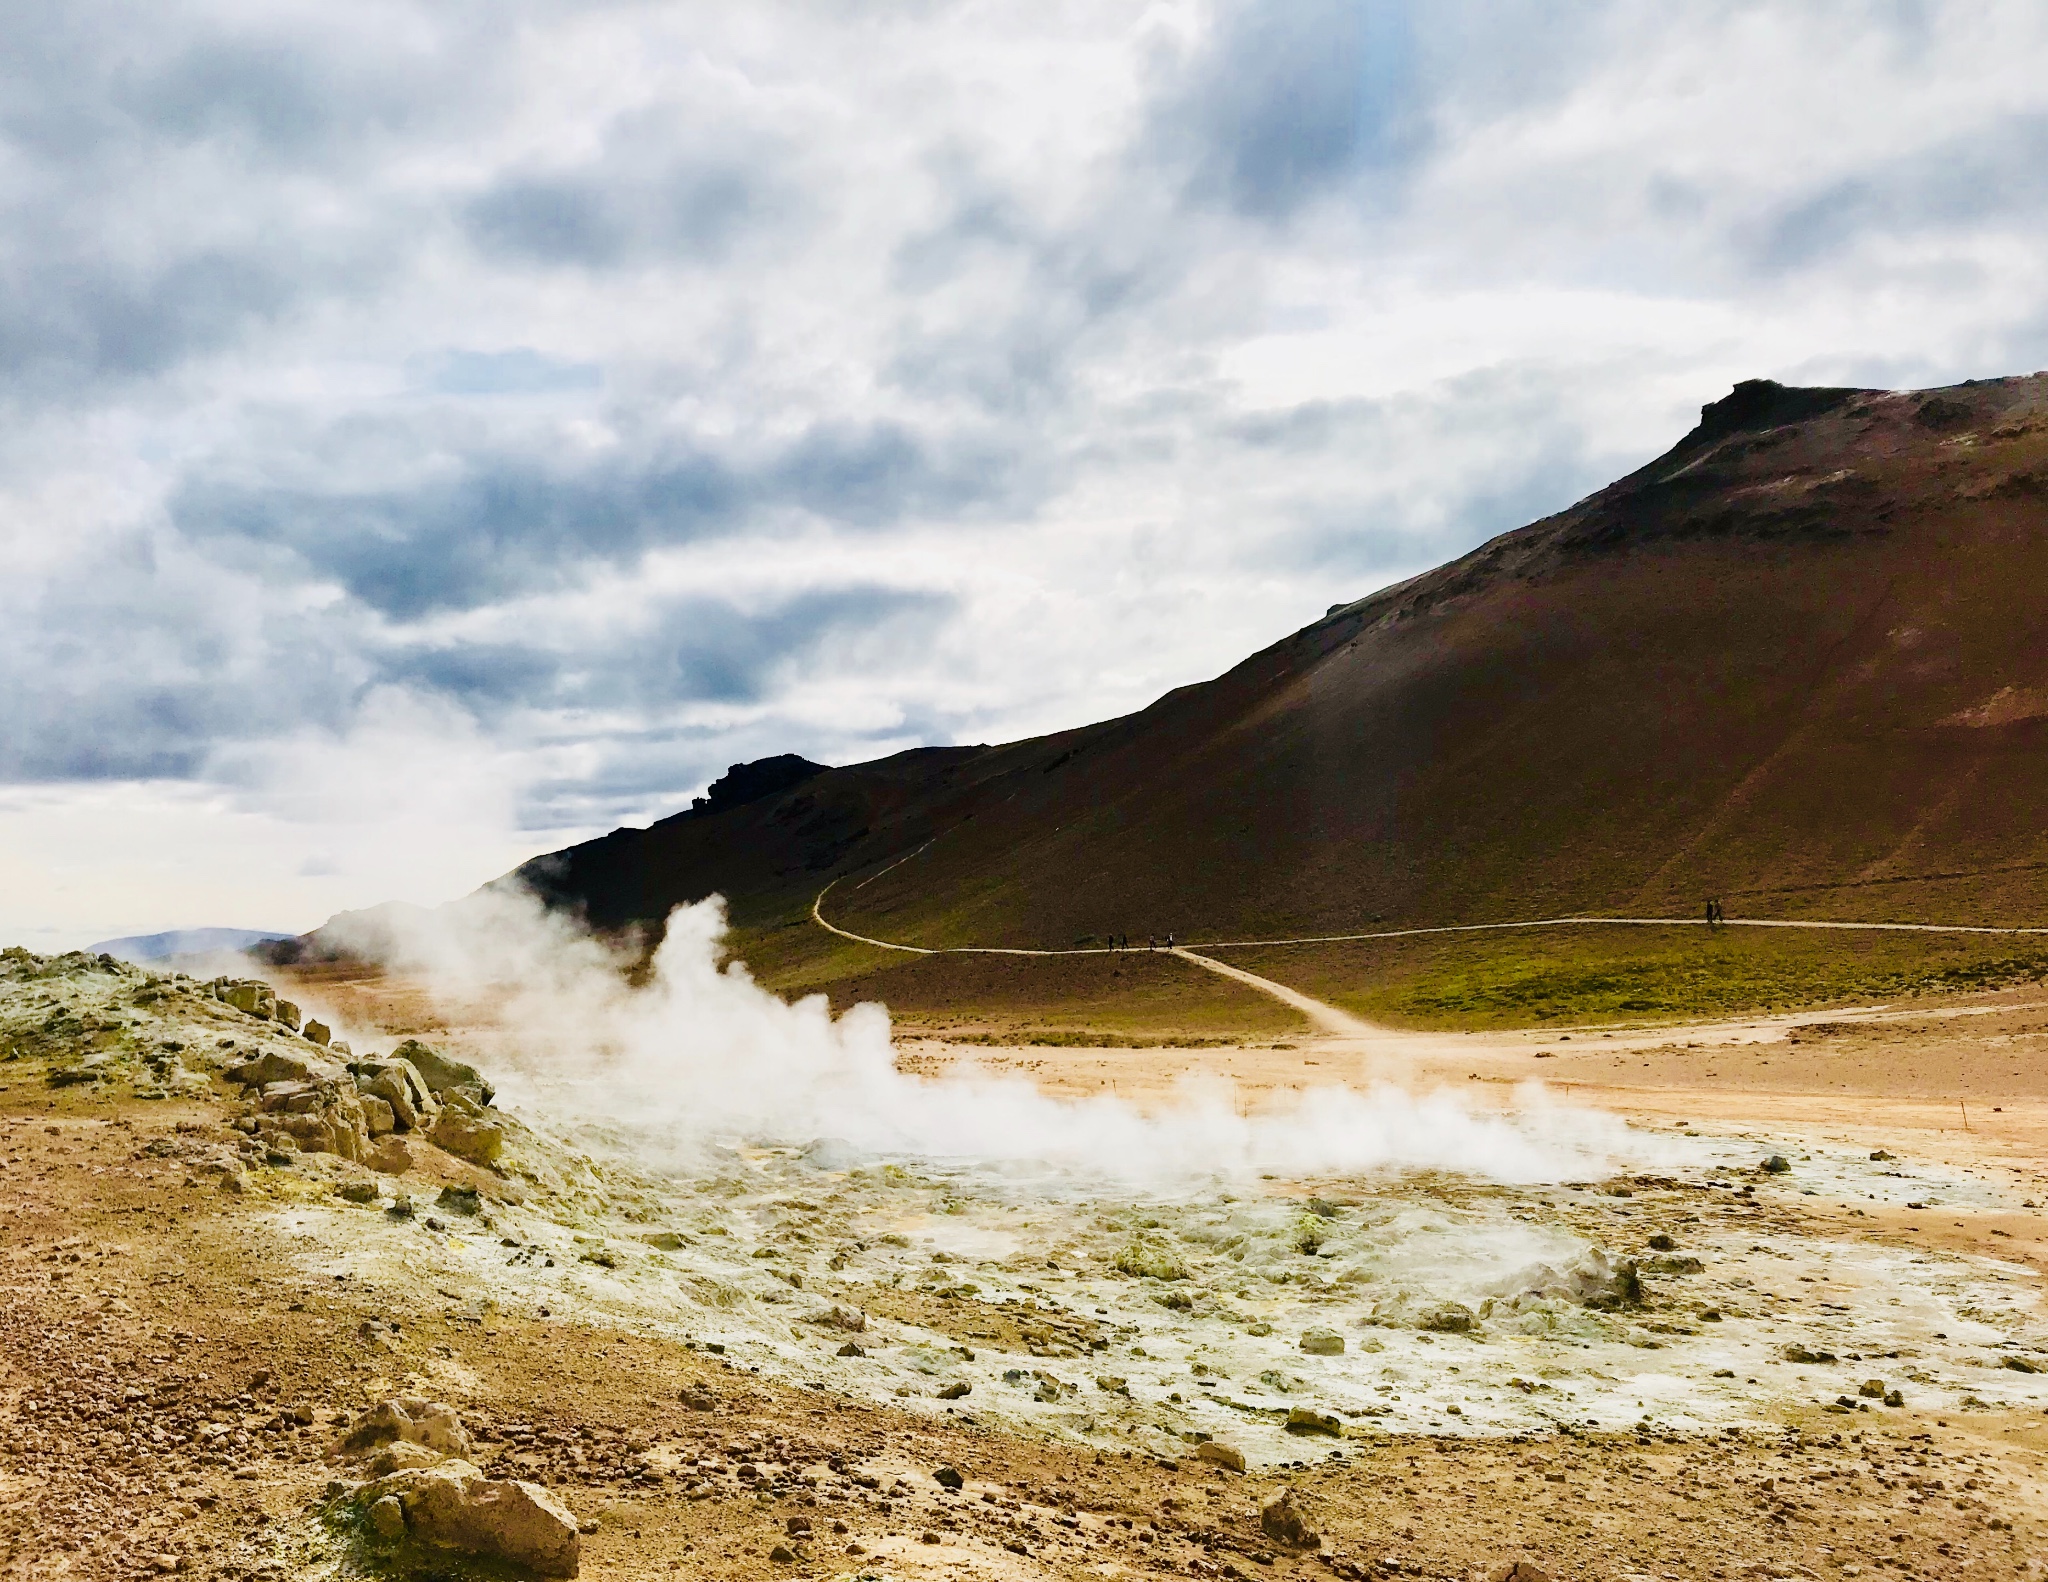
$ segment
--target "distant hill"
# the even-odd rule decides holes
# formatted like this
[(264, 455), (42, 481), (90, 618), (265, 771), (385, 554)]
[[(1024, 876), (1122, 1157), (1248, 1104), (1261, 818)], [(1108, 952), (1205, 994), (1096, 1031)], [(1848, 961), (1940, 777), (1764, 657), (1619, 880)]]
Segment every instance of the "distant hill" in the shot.
[(1453, 563), (1332, 612), (1214, 680), (1180, 689), (1125, 718), (1000, 747), (932, 747), (837, 769), (534, 859), (517, 876), (606, 929), (658, 920), (677, 901), (721, 891), (745, 931), (796, 924), (829, 880), (828, 914), (848, 929), (917, 943), (1063, 946), (1120, 932), (1220, 939), (1524, 918), (1570, 911), (1694, 913), (1709, 894), (1749, 914), (2040, 922), (2048, 902), (2048, 374), (1910, 393), (1741, 384), (1664, 456), (1563, 512), (1498, 538)]
[(102, 941), (89, 947), (91, 953), (108, 955), (137, 964), (144, 964), (212, 953), (245, 951), (254, 946), (294, 937), (284, 931), (254, 930), (213, 927), (178, 930)]

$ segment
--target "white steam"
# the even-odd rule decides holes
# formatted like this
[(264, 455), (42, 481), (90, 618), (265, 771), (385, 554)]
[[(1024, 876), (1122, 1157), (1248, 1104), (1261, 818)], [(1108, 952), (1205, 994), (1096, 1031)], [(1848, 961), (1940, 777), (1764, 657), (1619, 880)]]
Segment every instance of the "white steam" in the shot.
[(1268, 1172), (1296, 1176), (1436, 1168), (1520, 1182), (1594, 1172), (1623, 1142), (1625, 1128), (1608, 1116), (1552, 1104), (1532, 1083), (1513, 1118), (1475, 1113), (1445, 1090), (1420, 1096), (1383, 1083), (1364, 1091), (1336, 1086), (1291, 1093), (1244, 1114), (1236, 1090), (1216, 1080), (1184, 1082), (1166, 1104), (1149, 1110), (1113, 1096), (1066, 1098), (1044, 1094), (1028, 1080), (964, 1066), (932, 1079), (898, 1071), (885, 1009), (863, 1004), (834, 1019), (823, 995), (789, 1003), (759, 987), (741, 961), (721, 962), (725, 913), (721, 898), (676, 908), (643, 984), (630, 985), (608, 947), (522, 893), (481, 894), (440, 912), (379, 921), (381, 950), (397, 969), (419, 975), (454, 1020), (489, 1009), (492, 1070), (506, 1099), (562, 1120), (600, 1122), (679, 1150), (722, 1138), (795, 1143), (840, 1139), (858, 1153), (1058, 1167), (1132, 1180)]

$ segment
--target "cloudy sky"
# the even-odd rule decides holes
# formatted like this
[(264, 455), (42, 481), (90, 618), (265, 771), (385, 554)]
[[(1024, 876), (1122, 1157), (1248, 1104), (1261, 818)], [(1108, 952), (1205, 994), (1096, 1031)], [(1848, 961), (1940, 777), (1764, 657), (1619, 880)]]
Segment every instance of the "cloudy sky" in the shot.
[(783, 750), (848, 763), (921, 742), (1002, 740), (1117, 714), (1225, 667), (1324, 611), (1563, 505), (1664, 447), (1737, 378), (1917, 386), (2048, 366), (2048, 10), (2032, 0), (1819, 0), (1672, 6), (1664, 0), (751, 0), (741, 5), (593, 1), (15, 0), (0, 61), (0, 936), (39, 949), (172, 925), (310, 926), (340, 906), (454, 896), (537, 850), (672, 810), (731, 761)]

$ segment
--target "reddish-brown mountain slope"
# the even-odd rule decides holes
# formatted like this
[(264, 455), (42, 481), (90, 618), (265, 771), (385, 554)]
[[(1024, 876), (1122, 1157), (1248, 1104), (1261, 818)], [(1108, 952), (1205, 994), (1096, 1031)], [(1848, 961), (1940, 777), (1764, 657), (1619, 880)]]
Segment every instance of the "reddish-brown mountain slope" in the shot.
[(2048, 374), (1911, 394), (1741, 385), (1667, 455), (1564, 512), (1511, 533), (1440, 569), (1341, 609), (1229, 671), (1123, 719), (1001, 748), (934, 748), (814, 774), (787, 788), (613, 835), (527, 864), (520, 876), (606, 927), (659, 918), (674, 901), (722, 891), (749, 929), (797, 920), (829, 879), (828, 915), (850, 930), (918, 943), (1062, 946), (1116, 932), (1227, 939), (1586, 913), (1693, 914), (1709, 894), (1750, 915), (2048, 921)]

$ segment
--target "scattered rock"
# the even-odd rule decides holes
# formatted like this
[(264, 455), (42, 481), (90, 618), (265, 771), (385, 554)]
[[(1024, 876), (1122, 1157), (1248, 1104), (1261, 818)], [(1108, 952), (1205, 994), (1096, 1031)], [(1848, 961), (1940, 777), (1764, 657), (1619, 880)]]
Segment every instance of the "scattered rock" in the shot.
[(1467, 1333), (1475, 1327), (1477, 1319), (1472, 1310), (1456, 1302), (1444, 1302), (1429, 1310), (1420, 1320), (1419, 1328), (1434, 1333)]
[(1310, 1433), (1336, 1435), (1342, 1435), (1342, 1425), (1337, 1417), (1305, 1407), (1298, 1406), (1289, 1408), (1284, 1426), (1287, 1432), (1305, 1434)]
[(332, 1041), (332, 1030), (325, 1024), (314, 1018), (306, 1022), (301, 1030), (303, 1035), (308, 1041), (323, 1047), (330, 1045)]
[(1300, 1351), (1316, 1355), (1341, 1355), (1345, 1349), (1345, 1339), (1334, 1330), (1323, 1328), (1311, 1328), (1302, 1334), (1299, 1344)]
[(947, 1464), (938, 1468), (933, 1474), (934, 1481), (947, 1489), (957, 1490), (964, 1486), (964, 1476), (955, 1468)]
[(1237, 1472), (1244, 1472), (1246, 1464), (1242, 1452), (1220, 1441), (1208, 1440), (1198, 1446), (1195, 1453), (1197, 1459), (1215, 1464)]
[(956, 1381), (945, 1386), (935, 1393), (939, 1400), (955, 1400), (963, 1398), (970, 1394), (972, 1388), (966, 1381)]
[(1886, 1385), (1882, 1379), (1867, 1379), (1858, 1386), (1858, 1395), (1863, 1398), (1882, 1400), (1886, 1393)]
[(1260, 1506), (1259, 1518), (1261, 1531), (1275, 1543), (1296, 1551), (1320, 1547), (1320, 1537), (1310, 1527), (1291, 1490), (1287, 1490)]
[(852, 1341), (847, 1341), (838, 1348), (836, 1355), (840, 1357), (865, 1357), (867, 1354), (861, 1346)]
[(770, 1549), (769, 1558), (772, 1562), (785, 1564), (794, 1562), (798, 1556), (785, 1544), (779, 1542)]
[(680, 1233), (669, 1231), (659, 1231), (644, 1234), (641, 1239), (647, 1245), (657, 1250), (666, 1251), (680, 1250), (690, 1244)]
[(404, 1139), (396, 1135), (381, 1137), (362, 1157), (361, 1162), (382, 1174), (401, 1175), (411, 1170), (415, 1162), (412, 1151)]
[(1654, 1251), (1667, 1252), (1675, 1250), (1676, 1246), (1675, 1239), (1667, 1234), (1659, 1233), (1648, 1237), (1647, 1245)]
[(1763, 1161), (1759, 1168), (1765, 1174), (1780, 1174), (1789, 1173), (1793, 1167), (1783, 1155), (1773, 1154)]
[(389, 1497), (401, 1506), (406, 1532), (415, 1542), (521, 1566), (544, 1577), (574, 1577), (579, 1573), (580, 1529), (574, 1516), (544, 1488), (526, 1481), (487, 1479), (475, 1465), (455, 1459), (433, 1468), (398, 1472), (368, 1485), (364, 1497), (373, 1505)]
[(2001, 1359), (2001, 1365), (2006, 1369), (2025, 1374), (2036, 1374), (2044, 1371), (2043, 1367), (2022, 1357), (2008, 1355)]
[(1517, 1558), (1499, 1565), (1486, 1572), (1486, 1582), (1550, 1582), (1550, 1575), (1532, 1562)]
[(343, 1183), (338, 1189), (338, 1195), (347, 1201), (359, 1204), (368, 1204), (376, 1201), (379, 1195), (379, 1189), (373, 1181), (351, 1180)]
[(403, 1505), (395, 1496), (383, 1495), (370, 1503), (367, 1513), (368, 1525), (377, 1537), (389, 1543), (405, 1536), (406, 1524)]
[(1785, 1361), (1797, 1364), (1833, 1364), (1838, 1360), (1834, 1354), (1823, 1351), (1815, 1351), (1795, 1342), (1782, 1347), (1781, 1356)]

